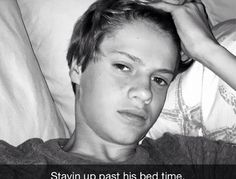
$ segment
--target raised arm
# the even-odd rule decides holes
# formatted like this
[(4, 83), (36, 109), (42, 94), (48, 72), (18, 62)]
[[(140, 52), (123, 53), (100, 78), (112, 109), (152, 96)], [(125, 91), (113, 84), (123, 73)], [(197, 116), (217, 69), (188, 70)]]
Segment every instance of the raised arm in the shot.
[(214, 37), (211, 31), (207, 18), (205, 11), (204, 5), (200, 2), (185, 0), (163, 0), (160, 2), (147, 0), (143, 2), (151, 6), (171, 13), (175, 22), (176, 27), (179, 35), (181, 39), (183, 48), (186, 54), (193, 59), (198, 61), (208, 68), (214, 72), (227, 83), (236, 91), (236, 78), (234, 78), (234, 74), (236, 71), (236, 57), (219, 44)]

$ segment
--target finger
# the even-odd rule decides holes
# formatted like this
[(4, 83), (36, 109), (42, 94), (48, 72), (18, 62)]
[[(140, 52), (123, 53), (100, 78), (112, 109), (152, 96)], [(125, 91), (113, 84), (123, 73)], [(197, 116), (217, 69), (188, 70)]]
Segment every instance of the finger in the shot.
[(166, 2), (167, 3), (176, 5), (180, 5), (184, 4), (186, 0), (162, 0), (162, 2)]
[(144, 4), (147, 4), (160, 2), (163, 0), (132, 0), (132, 1)]
[(201, 0), (185, 0), (185, 3), (201, 3)]
[(179, 6), (180, 5), (176, 5), (164, 2), (157, 2), (159, 3), (155, 3), (149, 4), (149, 5), (155, 8), (160, 9), (162, 10), (170, 13), (177, 9)]

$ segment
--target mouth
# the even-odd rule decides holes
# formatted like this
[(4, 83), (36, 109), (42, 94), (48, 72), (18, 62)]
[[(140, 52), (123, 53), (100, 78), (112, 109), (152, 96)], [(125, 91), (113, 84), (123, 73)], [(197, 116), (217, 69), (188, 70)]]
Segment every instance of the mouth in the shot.
[(125, 122), (133, 123), (137, 125), (142, 125), (148, 120), (148, 116), (145, 112), (141, 111), (131, 110), (118, 110), (117, 112), (127, 121)]

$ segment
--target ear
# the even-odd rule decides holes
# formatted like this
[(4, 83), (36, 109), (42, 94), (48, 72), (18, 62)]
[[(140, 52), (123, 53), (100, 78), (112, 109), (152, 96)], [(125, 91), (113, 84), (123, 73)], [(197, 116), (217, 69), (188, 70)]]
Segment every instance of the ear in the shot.
[(69, 72), (71, 80), (73, 83), (80, 85), (80, 81), (82, 72), (81, 69), (81, 65), (78, 65), (76, 62), (76, 60), (73, 60), (71, 66), (70, 72)]

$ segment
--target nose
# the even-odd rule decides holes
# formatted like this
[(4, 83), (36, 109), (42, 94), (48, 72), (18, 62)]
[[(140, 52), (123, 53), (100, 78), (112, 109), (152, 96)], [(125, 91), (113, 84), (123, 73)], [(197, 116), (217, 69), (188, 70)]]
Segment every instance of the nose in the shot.
[(130, 99), (136, 103), (140, 103), (140, 105), (147, 104), (149, 104), (152, 100), (152, 94), (150, 80), (136, 80), (138, 81), (134, 81), (129, 90), (128, 94)]

